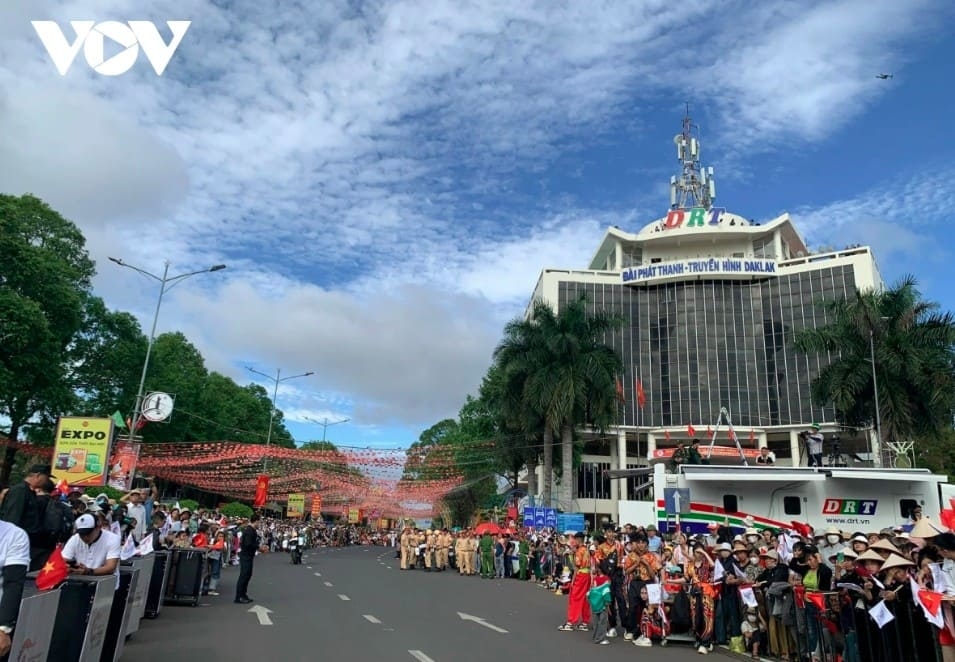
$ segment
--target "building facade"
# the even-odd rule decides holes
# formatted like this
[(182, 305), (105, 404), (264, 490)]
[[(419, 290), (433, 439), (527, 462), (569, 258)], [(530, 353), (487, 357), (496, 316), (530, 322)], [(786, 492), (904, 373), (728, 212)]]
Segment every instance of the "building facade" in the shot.
[(544, 269), (531, 300), (544, 300), (557, 310), (584, 295), (591, 309), (619, 315), (626, 321), (607, 341), (624, 360), (623, 399), (618, 426), (611, 440), (592, 437), (577, 476), (578, 511), (615, 516), (615, 500), (633, 498), (634, 482), (602, 480), (602, 469), (632, 468), (668, 458), (676, 444), (695, 435), (722, 457), (739, 457), (735, 441), (749, 457), (768, 445), (780, 464), (806, 464), (798, 433), (817, 421), (829, 435), (839, 432), (833, 409), (813, 404), (809, 384), (832, 357), (799, 353), (792, 342), (797, 331), (828, 324), (824, 302), (855, 296), (856, 291), (883, 286), (872, 252), (866, 247), (811, 254), (787, 213), (762, 224), (716, 206), (713, 172), (699, 166), (699, 145), (686, 118), (683, 133), (674, 138), (684, 172), (671, 180), (671, 207), (664, 215), (633, 233), (614, 227), (606, 231), (587, 269)]

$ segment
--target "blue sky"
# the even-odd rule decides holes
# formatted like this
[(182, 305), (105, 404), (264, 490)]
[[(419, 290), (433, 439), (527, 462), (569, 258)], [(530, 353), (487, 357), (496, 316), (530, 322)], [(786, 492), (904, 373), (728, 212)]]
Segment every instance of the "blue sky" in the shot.
[[(125, 0), (6, 0), (0, 14), (0, 192), (38, 194), (82, 227), (99, 268), (95, 287), (108, 303), (149, 319), (155, 294), (148, 282), (106, 261), (109, 254), (156, 272), (168, 258), (180, 272), (226, 261), (229, 270), (183, 283), (165, 302), (159, 331), (182, 330), (203, 352), (209, 367), (245, 382), (247, 364), (267, 373), (317, 373), (282, 385), (278, 400), (297, 439), (321, 438), (321, 427), (305, 419), (351, 420), (328, 428), (328, 439), (345, 445), (390, 448), (405, 446), (433, 423), (455, 412), (480, 381), (505, 322), (523, 310), (542, 267), (584, 268), (608, 225), (634, 229), (664, 215), (684, 101), (702, 130), (704, 163), (717, 169), (718, 201), (735, 213), (762, 220), (789, 210), (811, 247), (872, 244), (887, 281), (914, 272), (927, 296), (955, 309), (948, 281), (954, 244), (945, 220), (955, 212), (955, 141), (947, 134), (955, 73), (955, 9), (944, 0), (795, 2), (530, 2), (150, 2), (148, 12)], [(92, 72), (81, 52), (67, 76), (58, 75), (29, 22), (58, 20), (71, 40), (68, 20), (192, 20), (192, 24), (161, 78), (143, 58), (126, 74), (108, 78)]]

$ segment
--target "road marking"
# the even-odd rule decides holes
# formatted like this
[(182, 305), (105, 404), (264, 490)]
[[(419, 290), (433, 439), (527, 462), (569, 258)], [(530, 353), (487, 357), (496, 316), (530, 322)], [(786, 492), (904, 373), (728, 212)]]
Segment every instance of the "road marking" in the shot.
[(324, 585), (327, 587), (333, 587), (333, 583), (326, 581), (325, 580)]
[(347, 595), (341, 594), (339, 594), (338, 597), (343, 601), (350, 601), (350, 599)]
[(380, 620), (375, 617), (376, 616), (365, 614), (367, 615), (363, 615), (363, 618), (369, 622), (375, 624), (380, 624), (381, 622)]
[(462, 620), (474, 622), (482, 626), (500, 633), (508, 633), (508, 630), (505, 629), (487, 622), (485, 619), (475, 616), (459, 612), (458, 615)]
[(307, 569), (313, 569), (312, 566), (307, 566)]
[(316, 573), (315, 571), (314, 576), (319, 577), (323, 576), (320, 574), (322, 573), (317, 572)]
[(265, 607), (260, 605), (256, 605), (248, 610), (249, 613), (254, 613), (257, 617), (260, 625), (267, 626), (273, 625), (269, 615), (272, 611)]
[(409, 654), (420, 662), (436, 662), (420, 650), (408, 650)]

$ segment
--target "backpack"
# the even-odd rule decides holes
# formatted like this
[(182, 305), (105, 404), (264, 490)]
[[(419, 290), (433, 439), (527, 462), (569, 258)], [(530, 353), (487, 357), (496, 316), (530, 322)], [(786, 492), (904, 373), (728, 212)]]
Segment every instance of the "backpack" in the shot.
[(58, 542), (65, 542), (73, 535), (74, 519), (72, 510), (68, 505), (61, 502), (57, 498), (50, 497), (47, 502), (43, 517), (43, 522), (42, 527), (44, 532), (52, 536)]
[(669, 619), (671, 631), (675, 634), (681, 634), (690, 631), (691, 627), (691, 618), (689, 598), (684, 590), (680, 590), (673, 594), (673, 600), (670, 608)]

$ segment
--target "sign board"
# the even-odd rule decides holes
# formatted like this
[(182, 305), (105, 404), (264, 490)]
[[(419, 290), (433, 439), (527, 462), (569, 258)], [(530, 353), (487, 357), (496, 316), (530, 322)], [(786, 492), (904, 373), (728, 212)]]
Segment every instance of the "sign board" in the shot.
[[(713, 446), (712, 451), (712, 457), (739, 457), (739, 451), (736, 447), (717, 446)], [(667, 459), (673, 456), (674, 448), (655, 449), (648, 459)], [(744, 457), (751, 459), (756, 458), (760, 453), (758, 449), (742, 448)], [(704, 458), (708, 456), (711, 449), (707, 446), (701, 447), (701, 454)]]
[(322, 498), (320, 494), (315, 494), (312, 499), (311, 512), (312, 517), (317, 519), (321, 519)]
[(356, 508), (349, 508), (347, 515), (348, 519), (348, 523), (355, 524), (359, 523), (361, 519), (360, 509)]
[(118, 441), (114, 446), (112, 454), (110, 458), (107, 484), (113, 488), (124, 491), (130, 491), (140, 453), (141, 444), (127, 441)]
[(690, 488), (664, 488), (664, 495), (665, 509), (668, 515), (683, 514), (690, 512)]
[(776, 261), (772, 259), (752, 258), (698, 258), (645, 264), (624, 269), (621, 273), (622, 283), (631, 285), (670, 279), (690, 279), (694, 278), (721, 279), (750, 279), (754, 277), (776, 276), (777, 272)]
[(305, 510), (305, 495), (300, 493), (296, 494), (288, 494), (287, 511), (287, 517), (291, 518), (296, 517), (303, 517)]
[(108, 457), (114, 422), (108, 418), (60, 417), (57, 424), (56, 439), (53, 456), (53, 471), (57, 481), (66, 480), (70, 486), (101, 486), (105, 484)]
[(556, 528), (559, 533), (564, 533), (568, 531), (578, 532), (582, 532), (586, 529), (584, 514), (580, 513), (561, 513), (557, 515), (557, 524)]
[(720, 225), (721, 219), (726, 210), (720, 207), (712, 207), (708, 209), (701, 207), (695, 207), (686, 209), (673, 209), (668, 212), (663, 224), (663, 229), (675, 229), (683, 227), (687, 228), (694, 227), (716, 227)]
[(547, 527), (556, 528), (557, 526), (558, 515), (556, 509), (552, 508), (533, 507), (526, 507), (523, 512), (523, 525), (528, 528), (532, 527), (539, 530)]

